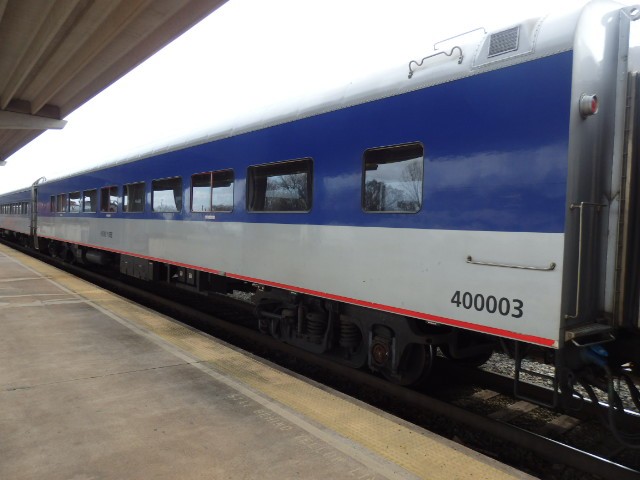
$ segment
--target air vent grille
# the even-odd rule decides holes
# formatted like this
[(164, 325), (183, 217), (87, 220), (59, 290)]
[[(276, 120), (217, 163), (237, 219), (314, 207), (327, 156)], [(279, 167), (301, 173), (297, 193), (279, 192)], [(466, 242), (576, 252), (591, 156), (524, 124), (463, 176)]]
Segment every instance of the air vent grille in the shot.
[(510, 52), (518, 50), (520, 26), (518, 26), (491, 35), (489, 52), (488, 56), (489, 58)]

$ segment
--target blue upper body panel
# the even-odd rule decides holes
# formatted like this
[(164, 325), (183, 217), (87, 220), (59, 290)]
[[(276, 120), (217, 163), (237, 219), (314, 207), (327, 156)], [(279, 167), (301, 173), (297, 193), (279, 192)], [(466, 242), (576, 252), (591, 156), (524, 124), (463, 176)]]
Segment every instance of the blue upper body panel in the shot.
[(0, 204), (10, 203), (25, 202), (31, 202), (31, 190), (22, 190), (20, 191), (10, 192), (0, 195)]
[[(528, 232), (563, 232), (565, 220), (572, 54), (566, 52), (435, 86), (374, 101), (278, 125), (201, 145), (46, 183), (39, 188), (40, 214), (49, 215), (49, 195), (142, 181), (147, 181), (147, 205), (144, 213), (115, 213), (112, 217), (205, 220), (204, 213), (190, 213), (190, 178), (194, 173), (233, 168), (235, 173), (234, 212), (215, 214), (215, 221), (420, 228), (435, 229)], [(362, 207), (363, 154), (366, 149), (410, 142), (421, 142), (425, 150), (423, 204), (419, 213), (364, 213)], [(246, 210), (245, 189), (248, 166), (304, 157), (313, 158), (313, 206), (309, 213), (253, 213)], [(183, 177), (184, 212), (172, 214), (150, 212), (151, 180), (175, 176)], [(105, 216), (100, 213), (81, 213), (68, 216)]]

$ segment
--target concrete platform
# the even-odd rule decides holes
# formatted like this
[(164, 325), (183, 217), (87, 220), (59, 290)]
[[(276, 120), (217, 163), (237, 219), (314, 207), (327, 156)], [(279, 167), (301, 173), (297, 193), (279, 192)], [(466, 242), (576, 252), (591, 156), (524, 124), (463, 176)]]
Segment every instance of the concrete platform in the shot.
[(0, 245), (0, 479), (290, 479), (368, 479), (401, 478), (457, 479), (523, 479), (531, 477), (340, 394), (293, 375), (190, 328)]

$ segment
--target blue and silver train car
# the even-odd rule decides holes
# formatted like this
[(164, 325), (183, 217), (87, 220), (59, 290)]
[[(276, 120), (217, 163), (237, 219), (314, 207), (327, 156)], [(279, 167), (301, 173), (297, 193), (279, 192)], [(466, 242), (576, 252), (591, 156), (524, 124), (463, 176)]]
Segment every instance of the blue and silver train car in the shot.
[(0, 235), (13, 237), (26, 243), (32, 234), (31, 227), (32, 221), (31, 217), (32, 209), (32, 192), (30, 188), (7, 193), (0, 196)]
[(574, 13), (530, 19), (472, 39), (466, 35), (446, 41), (420, 59), (325, 94), (280, 107), (203, 136), (159, 148), (145, 155), (38, 185), (37, 234), (41, 248), (79, 262), (113, 264), (122, 272), (152, 282), (167, 282), (200, 291), (255, 290), (260, 329), (281, 340), (358, 367), (366, 365), (398, 383), (415, 383), (429, 370), (437, 346), (449, 358), (476, 364), (486, 359), (500, 342), (514, 352), (518, 370), (526, 344), (545, 348), (559, 368), (555, 382), (565, 394), (582, 369), (594, 366), (607, 376), (629, 362), (638, 363), (639, 268), (638, 196), (636, 164), (638, 78), (628, 60), (630, 25), (640, 17), (640, 9), (598, 0)]

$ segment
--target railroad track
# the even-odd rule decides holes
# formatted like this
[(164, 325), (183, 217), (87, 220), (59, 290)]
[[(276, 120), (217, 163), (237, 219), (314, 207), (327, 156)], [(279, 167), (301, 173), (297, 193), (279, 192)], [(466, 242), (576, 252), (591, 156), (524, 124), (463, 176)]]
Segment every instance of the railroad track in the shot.
[[(513, 388), (511, 379), (488, 371), (461, 367), (439, 357), (429, 384), (420, 390), (413, 390), (397, 386), (368, 372), (351, 369), (282, 343), (251, 328), (256, 323), (252, 314), (253, 306), (244, 301), (217, 295), (204, 297), (154, 286), (154, 293), (142, 288), (143, 283), (129, 278), (123, 280), (64, 263), (30, 250), (19, 248), (24, 252), (100, 286), (175, 318), (185, 323), (312, 379), (470, 447), (541, 478), (556, 479), (640, 479), (640, 455), (637, 450), (626, 450), (613, 441), (609, 432), (594, 419), (594, 406), (585, 402), (585, 408), (575, 416), (559, 413), (529, 402), (514, 399), (510, 394)], [(526, 393), (535, 398), (549, 393), (542, 387), (530, 386)]]

